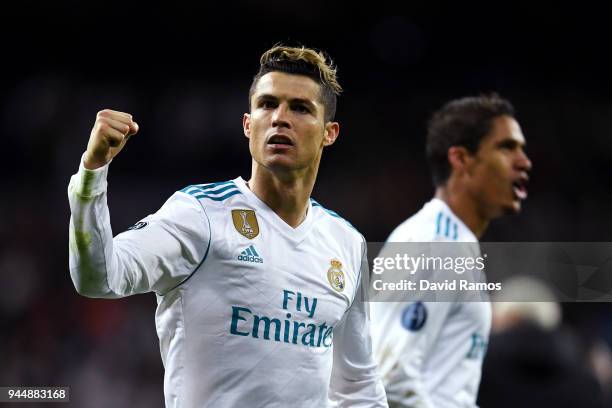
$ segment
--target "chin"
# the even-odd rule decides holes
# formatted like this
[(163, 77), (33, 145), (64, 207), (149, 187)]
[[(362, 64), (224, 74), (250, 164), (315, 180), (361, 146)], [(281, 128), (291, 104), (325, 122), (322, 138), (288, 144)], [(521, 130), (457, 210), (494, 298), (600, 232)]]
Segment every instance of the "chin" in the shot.
[(519, 201), (513, 201), (512, 203), (503, 207), (502, 206), (502, 211), (503, 215), (515, 215), (520, 213), (521, 211), (521, 202)]
[(278, 171), (282, 172), (294, 170), (298, 167), (294, 161), (287, 158), (275, 158), (275, 159), (267, 161), (265, 167), (273, 171)]

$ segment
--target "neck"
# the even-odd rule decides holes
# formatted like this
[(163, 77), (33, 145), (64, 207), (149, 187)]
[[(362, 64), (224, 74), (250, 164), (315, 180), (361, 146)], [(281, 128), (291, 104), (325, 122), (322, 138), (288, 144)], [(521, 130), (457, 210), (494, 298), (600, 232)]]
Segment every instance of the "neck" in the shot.
[(247, 183), (252, 192), (290, 226), (295, 228), (301, 224), (306, 217), (308, 208), (308, 202), (313, 189), (317, 173), (318, 165), (308, 169), (303, 172), (276, 172), (259, 164), (253, 160), (251, 177)]
[(449, 180), (446, 185), (436, 187), (435, 197), (445, 202), (453, 212), (472, 232), (479, 240), (487, 228), (490, 220), (480, 212), (477, 203), (470, 196), (466, 190)]

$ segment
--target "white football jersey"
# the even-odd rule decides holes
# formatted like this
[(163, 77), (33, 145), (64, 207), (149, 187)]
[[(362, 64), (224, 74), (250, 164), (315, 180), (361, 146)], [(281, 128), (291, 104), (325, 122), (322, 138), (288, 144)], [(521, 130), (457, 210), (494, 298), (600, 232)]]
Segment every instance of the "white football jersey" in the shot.
[(387, 407), (383, 386), (372, 355), (367, 304), (356, 298), (360, 291), (360, 274), (366, 257), (362, 236), (343, 219), (311, 200), (305, 220), (294, 230), (253, 194), (241, 178), (225, 182), (189, 186), (171, 196), (159, 211), (145, 218), (113, 239), (106, 200), (106, 177), (108, 166), (92, 171), (84, 169), (82, 165), (72, 178), (68, 189), (72, 215), (70, 225), (70, 273), (77, 290), (86, 296), (113, 298), (154, 291), (158, 302), (155, 320), (165, 372), (164, 387), (166, 407), (322, 407), (332, 403), (342, 407)]
[[(443, 302), (418, 301), (409, 303), (395, 302), (371, 302), (373, 346), (390, 405), (410, 407), (439, 408), (475, 407), (482, 365), (490, 330), (491, 311), (489, 302)], [(477, 242), (477, 238), (442, 200), (434, 198), (417, 213), (401, 224), (392, 233), (386, 242), (425, 242), (440, 241)]]

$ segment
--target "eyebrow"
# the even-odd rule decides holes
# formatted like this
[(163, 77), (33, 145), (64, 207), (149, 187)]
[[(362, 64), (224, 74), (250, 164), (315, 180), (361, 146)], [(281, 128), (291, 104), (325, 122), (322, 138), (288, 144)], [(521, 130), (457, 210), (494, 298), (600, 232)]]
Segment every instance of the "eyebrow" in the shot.
[[(311, 100), (302, 98), (293, 98), (289, 100), (290, 103), (294, 103), (303, 104), (309, 107), (314, 110), (316, 106)], [(277, 101), (280, 99), (279, 98), (273, 95), (269, 94), (261, 94), (263, 95), (259, 95), (256, 99), (258, 101), (264, 100), (273, 101)]]

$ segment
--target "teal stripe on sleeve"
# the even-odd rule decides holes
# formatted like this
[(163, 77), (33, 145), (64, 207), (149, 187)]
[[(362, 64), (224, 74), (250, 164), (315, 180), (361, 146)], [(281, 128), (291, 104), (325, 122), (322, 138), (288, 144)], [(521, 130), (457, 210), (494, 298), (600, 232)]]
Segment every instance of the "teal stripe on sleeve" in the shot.
[(200, 188), (203, 190), (212, 189), (214, 189), (213, 188), (225, 185), (235, 185), (234, 181), (232, 180), (228, 181), (222, 182), (208, 183), (210, 184), (201, 184), (196, 186)]
[(212, 190), (214, 189), (210, 188), (212, 189), (201, 188), (203, 189), (205, 194), (209, 194), (209, 195), (221, 193), (223, 192), (237, 187), (234, 183), (224, 186), (218, 186), (222, 188)]
[(243, 194), (237, 189), (228, 192), (224, 195), (220, 196), (213, 196), (203, 193), (202, 193), (195, 195), (194, 193), (194, 197), (199, 198), (206, 198), (215, 201), (223, 201), (232, 196), (238, 194)]
[(345, 219), (335, 212), (324, 207), (316, 201), (315, 200), (311, 198), (311, 203), (313, 207), (319, 207), (329, 214), (334, 217), (342, 220), (343, 221), (356, 231), (359, 232), (350, 222)]
[[(221, 182), (206, 184), (194, 185), (190, 185), (179, 191), (195, 196), (197, 194), (214, 194), (223, 192), (237, 187), (233, 181), (227, 181), (225, 182)], [(216, 190), (213, 189), (220, 187)], [(209, 190), (213, 190), (215, 191), (207, 191)]]

